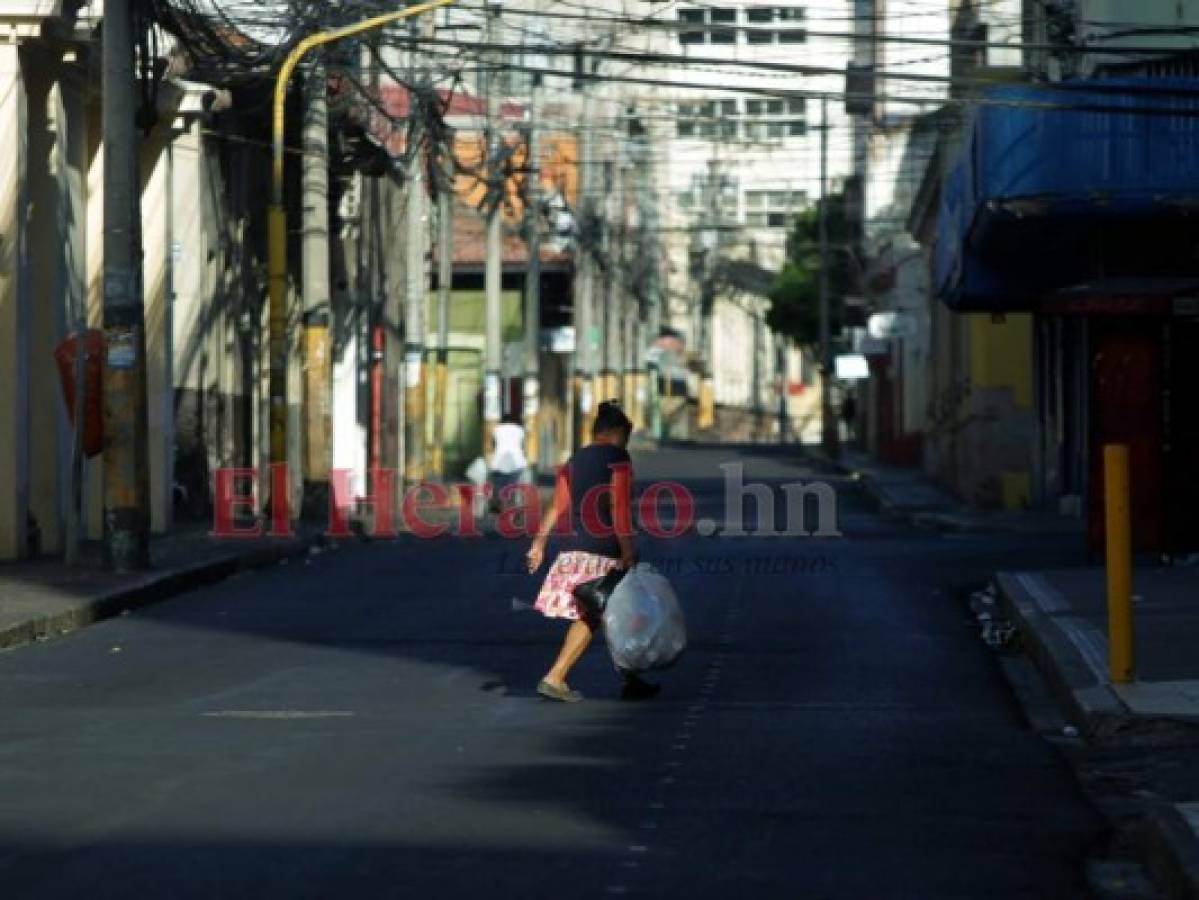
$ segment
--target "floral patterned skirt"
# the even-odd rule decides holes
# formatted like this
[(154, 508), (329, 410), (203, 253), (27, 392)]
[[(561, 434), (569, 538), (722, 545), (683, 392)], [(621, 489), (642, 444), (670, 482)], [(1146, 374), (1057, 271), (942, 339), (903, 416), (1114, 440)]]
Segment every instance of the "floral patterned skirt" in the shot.
[(579, 551), (565, 551), (557, 555), (539, 591), (533, 607), (547, 617), (576, 620), (581, 617), (572, 591), (578, 584), (601, 577), (619, 565), (619, 560), (610, 557)]

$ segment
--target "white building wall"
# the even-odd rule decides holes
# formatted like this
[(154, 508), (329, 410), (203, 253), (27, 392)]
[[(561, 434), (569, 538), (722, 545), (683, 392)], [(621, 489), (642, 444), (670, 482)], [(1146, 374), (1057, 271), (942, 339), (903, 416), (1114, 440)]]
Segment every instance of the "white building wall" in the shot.
[[(694, 352), (699, 289), (690, 271), (690, 253), (714, 195), (720, 208), (719, 256), (749, 260), (771, 272), (784, 264), (786, 239), (795, 214), (815, 202), (820, 193), (822, 91), (832, 95), (824, 108), (828, 124), (827, 188), (835, 193), (851, 170), (851, 133), (843, 101), (844, 71), (851, 54), (852, 1), (778, 4), (752, 1), (715, 4), (681, 4), (668, 14), (678, 26), (686, 15), (706, 14), (708, 29), (724, 26), (710, 19), (714, 8), (732, 16), (733, 43), (686, 43), (679, 28), (656, 30), (646, 41), (647, 48), (660, 54), (685, 57), (688, 63), (652, 71), (651, 76), (695, 85), (695, 89), (667, 85), (649, 92), (644, 99), (648, 112), (662, 125), (656, 153), (664, 251), (670, 265), (665, 282), (669, 323), (684, 333)], [(718, 302), (713, 342), (716, 400), (722, 404), (752, 405), (746, 369), (753, 357), (753, 329), (730, 307)], [(710, 101), (719, 110), (711, 123), (699, 123), (687, 134), (688, 109)], [(807, 74), (735, 68), (734, 63), (777, 63), (810, 69)], [(803, 29), (803, 42), (783, 42), (783, 33)], [(812, 35), (811, 31), (836, 33), (835, 37)], [(752, 43), (767, 34), (771, 43)]]
[[(1152, 59), (1156, 56), (1182, 53), (1199, 48), (1199, 32), (1184, 30), (1199, 28), (1199, 0), (1177, 0), (1149, 2), (1145, 0), (1077, 0), (1074, 7), (1076, 41), (1081, 44), (1111, 47), (1161, 47), (1161, 54), (1130, 54), (1118, 56), (1118, 61), (1123, 62)], [(1078, 74), (1084, 77), (1094, 75), (1097, 68), (1111, 64), (1114, 58), (1109, 54), (1094, 54), (1081, 57)]]

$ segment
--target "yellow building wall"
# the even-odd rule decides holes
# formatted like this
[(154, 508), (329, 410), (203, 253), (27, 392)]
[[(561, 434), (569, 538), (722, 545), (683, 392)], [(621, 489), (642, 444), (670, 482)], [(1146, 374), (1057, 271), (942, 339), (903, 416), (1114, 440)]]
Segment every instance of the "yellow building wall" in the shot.
[[(1029, 314), (1008, 314), (1000, 318), (984, 315), (970, 315), (969, 338), (970, 379), (972, 388), (1007, 391), (1016, 410), (1031, 411), (1033, 403), (1033, 317)], [(1024, 509), (1031, 503), (1032, 472), (1030, 463), (1021, 469), (1008, 468), (999, 473), (1002, 506), (1006, 509)], [(1004, 427), (1001, 420), (996, 426)]]
[(1009, 314), (997, 321), (988, 315), (971, 315), (970, 320), (970, 345), (971, 383), (976, 388), (1010, 388), (1016, 405), (1025, 409), (1031, 408), (1033, 395), (1032, 318), (1031, 314)]

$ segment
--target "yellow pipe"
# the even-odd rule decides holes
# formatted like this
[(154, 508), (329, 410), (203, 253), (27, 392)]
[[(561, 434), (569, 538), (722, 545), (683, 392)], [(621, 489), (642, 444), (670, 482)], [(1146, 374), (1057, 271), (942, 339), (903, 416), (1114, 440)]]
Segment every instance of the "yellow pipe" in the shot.
[(1104, 447), (1107, 588), (1108, 629), (1109, 635), (1109, 670), (1112, 683), (1128, 683), (1134, 680), (1134, 669), (1130, 516), (1129, 466), (1128, 446), (1110, 443)]
[(401, 10), (373, 17), (351, 25), (311, 35), (300, 41), (285, 58), (276, 79), (273, 104), (272, 165), (272, 187), (268, 231), (270, 386), (270, 459), (272, 463), (286, 462), (287, 408), (286, 390), (287, 362), (287, 232), (284, 199), (284, 157), (285, 105), (289, 81), (302, 58), (312, 49), (357, 35), (452, 4), (456, 0), (433, 0)]

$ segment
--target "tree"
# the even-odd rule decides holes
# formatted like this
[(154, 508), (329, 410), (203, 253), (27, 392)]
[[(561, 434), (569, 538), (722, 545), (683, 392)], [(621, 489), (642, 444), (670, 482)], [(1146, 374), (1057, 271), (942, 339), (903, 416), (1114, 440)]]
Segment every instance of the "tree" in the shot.
[[(802, 346), (813, 347), (819, 343), (820, 253), (819, 203), (797, 215), (787, 242), (787, 260), (767, 291), (771, 304), (766, 321), (773, 331), (791, 338)], [(850, 238), (843, 193), (827, 197), (828, 254), (830, 313), (830, 333), (834, 340), (840, 331), (844, 316), (845, 297), (851, 290), (853, 282), (848, 248)]]

